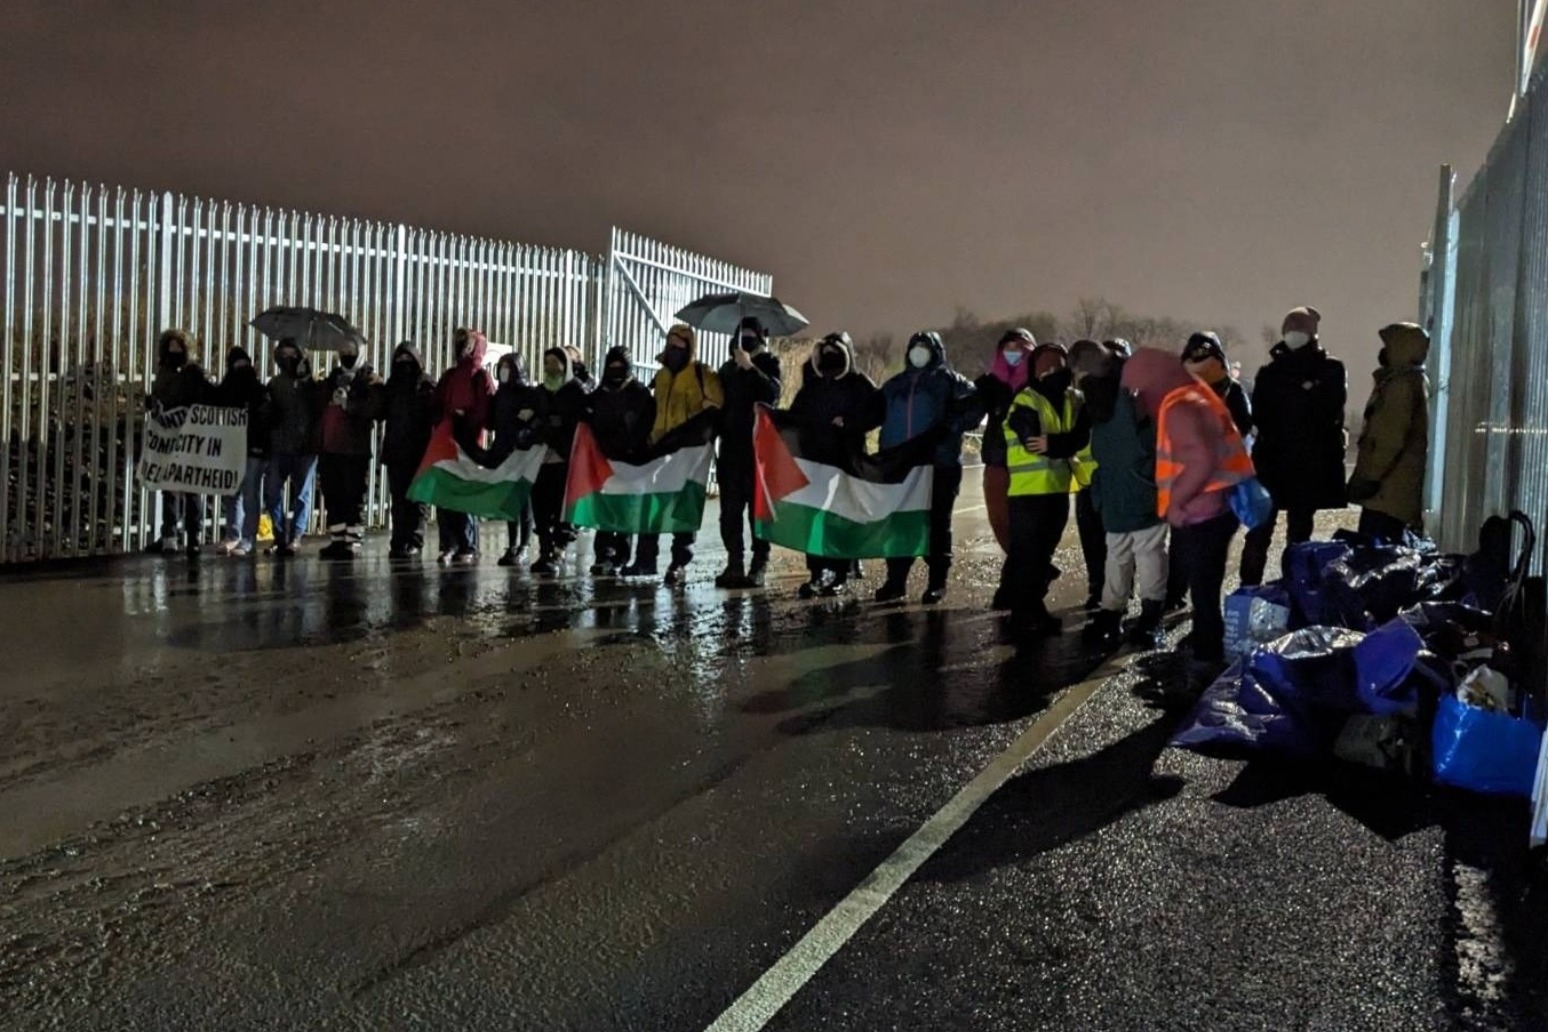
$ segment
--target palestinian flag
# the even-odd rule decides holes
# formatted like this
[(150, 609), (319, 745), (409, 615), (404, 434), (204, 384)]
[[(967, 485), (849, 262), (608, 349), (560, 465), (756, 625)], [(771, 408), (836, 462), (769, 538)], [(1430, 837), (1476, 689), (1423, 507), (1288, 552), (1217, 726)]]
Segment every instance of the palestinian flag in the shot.
[(836, 559), (854, 559), (922, 556), (928, 552), (930, 503), (934, 476), (934, 437), (916, 439), (873, 456), (849, 455), (842, 466), (807, 458), (803, 453), (801, 432), (787, 414), (759, 406), (754, 439), (757, 480), (754, 507), (756, 536), (795, 551)]
[(455, 439), (450, 420), (443, 420), (436, 425), (420, 467), (406, 494), (411, 500), (479, 517), (514, 521), (519, 519), (548, 450), (545, 446), (513, 450), (503, 456), (472, 445), (465, 447)]
[(712, 411), (700, 414), (669, 433), (650, 449), (628, 461), (605, 455), (587, 423), (579, 424), (571, 451), (565, 499), (565, 521), (578, 526), (625, 534), (692, 533), (702, 525), (710, 466), (713, 456), (717, 414)]

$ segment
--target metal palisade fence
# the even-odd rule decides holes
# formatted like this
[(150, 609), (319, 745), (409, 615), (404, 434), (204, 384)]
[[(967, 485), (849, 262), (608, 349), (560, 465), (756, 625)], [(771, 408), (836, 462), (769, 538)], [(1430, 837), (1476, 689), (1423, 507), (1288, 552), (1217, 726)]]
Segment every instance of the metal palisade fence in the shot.
[[(157, 336), (163, 328), (181, 327), (196, 337), (196, 357), (213, 377), (221, 374), (227, 349), (243, 345), (267, 376), (271, 345), (247, 324), (259, 311), (276, 304), (312, 306), (346, 315), (368, 338), (363, 358), (385, 374), (392, 348), (405, 339), (416, 343), (433, 375), (446, 367), (456, 326), (481, 327), (497, 350), (514, 349), (532, 370), (547, 347), (572, 344), (595, 363), (603, 347), (622, 343), (648, 369), (659, 349), (671, 313), (698, 294), (733, 286), (769, 293), (770, 278), (615, 229), (609, 256), (476, 238), (380, 222), (309, 214), (169, 194), (11, 176), (0, 204), (0, 323), (4, 330), (0, 369), (0, 564), (128, 552), (147, 545), (156, 531), (159, 499), (137, 483), (135, 472)], [(373, 466), (368, 519), (379, 527), (387, 517), (385, 477)]]
[(1548, 99), (1540, 75), (1500, 134), (1486, 162), (1459, 199), (1454, 199), (1451, 169), (1442, 169), (1439, 201), (1423, 279), (1421, 316), (1431, 331), (1432, 429), (1427, 501), (1429, 527), (1443, 548), (1470, 551), (1476, 546), (1478, 528), (1488, 516), (1520, 508), (1541, 528), (1548, 519)]

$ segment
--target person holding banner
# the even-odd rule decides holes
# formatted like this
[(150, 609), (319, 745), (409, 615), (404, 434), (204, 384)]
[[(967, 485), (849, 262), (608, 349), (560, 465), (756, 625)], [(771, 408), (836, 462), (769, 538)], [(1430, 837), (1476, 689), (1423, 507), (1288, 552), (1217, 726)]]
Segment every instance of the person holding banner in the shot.
[(269, 444), (265, 421), (269, 405), (267, 388), (262, 382), (248, 352), (240, 347), (232, 347), (227, 355), (225, 376), (215, 393), (216, 403), (222, 406), (243, 408), (247, 411), (246, 450), (247, 457), (240, 489), (229, 498), (230, 518), (226, 535), (219, 549), (222, 554), (243, 557), (250, 555), (254, 547), (262, 498), (261, 491)]
[[(790, 414), (799, 427), (802, 456), (815, 462), (846, 467), (850, 458), (864, 453), (866, 435), (873, 426), (878, 388), (868, 376), (854, 368), (852, 339), (847, 332), (830, 333), (817, 344), (803, 371), (803, 382), (790, 407)], [(844, 592), (855, 561), (807, 554), (808, 581), (797, 590), (800, 598), (833, 597)]]
[(564, 347), (553, 347), (544, 352), (542, 389), (547, 398), (544, 436), (549, 451), (532, 491), (532, 508), (541, 555), (531, 568), (534, 574), (549, 576), (557, 574), (565, 547), (574, 539), (574, 529), (562, 521), (570, 452), (576, 430), (588, 393), (584, 385), (576, 379), (570, 353)]
[[(274, 541), (271, 551), (278, 558), (288, 558), (296, 555), (296, 545), (309, 524), (317, 467), (316, 442), (317, 388), (308, 363), (296, 341), (286, 337), (276, 347), (273, 359), (279, 371), (270, 379), (269, 461), (265, 476), (264, 496), (273, 527)], [(289, 513), (284, 500), (287, 482), (292, 490)]]
[[(192, 360), (190, 335), (182, 329), (166, 329), (159, 335), (157, 347), (157, 367), (147, 405), (166, 412), (202, 403), (210, 386), (201, 367)], [(199, 494), (165, 490), (160, 492), (161, 514), (160, 538), (149, 547), (149, 552), (170, 555), (178, 550), (180, 532), (189, 557), (196, 556), (201, 548), (205, 501)]]
[[(435, 400), (439, 421), (450, 421), (453, 438), (466, 444), (481, 445), (488, 420), (490, 404), (494, 391), (490, 376), (483, 365), (488, 341), (481, 331), (458, 327), (453, 336), (454, 365), (443, 374), (436, 388)], [(439, 562), (473, 563), (478, 559), (478, 521), (466, 513), (438, 506), (436, 513), (440, 543)]]
[(360, 362), (360, 341), (351, 339), (344, 342), (338, 350), (338, 363), (323, 382), (319, 395), (323, 405), (319, 420), (319, 471), (331, 542), (319, 553), (323, 559), (354, 559), (364, 541), (364, 505), (368, 487), (372, 442), (372, 430), (376, 417), (380, 379), (369, 365)]
[[(715, 371), (697, 359), (697, 339), (694, 329), (684, 324), (676, 324), (668, 332), (665, 346), (659, 358), (661, 366), (654, 379), (655, 419), (649, 441), (653, 444), (707, 410), (722, 408), (724, 398), (721, 382)], [(659, 535), (641, 533), (634, 563), (620, 571), (623, 577), (652, 577), (656, 575), (659, 550)], [(666, 585), (673, 586), (684, 583), (686, 567), (692, 560), (695, 535), (689, 532), (673, 533), (671, 563), (665, 577)]]
[[(502, 459), (517, 449), (529, 449), (543, 446), (548, 408), (548, 395), (542, 388), (529, 382), (521, 360), (515, 352), (508, 352), (499, 359), (496, 368), (497, 389), (490, 408), (493, 437), (492, 451)], [(525, 561), (534, 526), (533, 510), (530, 500), (522, 506), (520, 519), (507, 521), (508, 539), (507, 548), (498, 561), (498, 565), (508, 567), (516, 566)]]
[[(605, 356), (600, 386), (587, 395), (580, 419), (588, 425), (604, 455), (619, 462), (637, 462), (648, 447), (656, 413), (656, 402), (650, 391), (635, 378), (632, 361), (627, 348), (620, 346), (610, 349)], [(629, 534), (598, 530), (594, 540), (595, 561), (590, 571), (593, 576), (617, 577), (629, 564), (632, 540)]]
[(417, 559), (422, 552), (429, 507), (408, 497), (408, 490), (430, 441), (434, 411), (434, 383), (424, 370), (418, 351), (410, 341), (404, 341), (394, 349), (390, 373), (380, 392), (378, 415), (384, 424), (379, 460), (386, 470), (392, 507), (389, 559)]

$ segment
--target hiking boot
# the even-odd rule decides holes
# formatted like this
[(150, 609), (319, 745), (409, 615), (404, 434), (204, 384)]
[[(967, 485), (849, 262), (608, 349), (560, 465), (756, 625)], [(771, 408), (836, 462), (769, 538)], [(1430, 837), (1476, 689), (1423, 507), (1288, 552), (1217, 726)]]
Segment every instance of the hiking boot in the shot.
[(1098, 648), (1115, 648), (1122, 643), (1122, 621), (1123, 615), (1122, 611), (1104, 609), (1094, 613), (1082, 631), (1082, 642), (1089, 647)]
[(457, 555), (458, 550), (454, 548), (449, 549), (443, 549), (438, 555), (438, 563), (445, 565), (451, 564)]
[(766, 581), (767, 557), (756, 556), (746, 574), (742, 587), (761, 588), (765, 586)]
[(747, 586), (747, 576), (742, 561), (738, 559), (729, 561), (725, 569), (716, 576), (714, 583), (717, 588), (726, 589), (742, 588)]
[(946, 594), (946, 583), (930, 583), (921, 597), (922, 603), (926, 605), (936, 605), (943, 601)]
[(888, 579), (876, 592), (874, 597), (876, 602), (883, 603), (895, 602), (903, 598), (906, 593), (906, 583)]
[(452, 555), (451, 562), (461, 565), (469, 565), (476, 564), (479, 559), (479, 553), (476, 549), (468, 548), (458, 548)]
[(664, 585), (671, 587), (681, 586), (685, 583), (686, 577), (686, 571), (685, 567), (674, 563), (668, 567), (664, 579)]
[(497, 559), (497, 565), (503, 567), (514, 567), (518, 565), (518, 561), (514, 550), (508, 549)]
[(1134, 646), (1148, 650), (1155, 650), (1165, 647), (1165, 640), (1162, 625), (1165, 603), (1160, 601), (1143, 601), (1140, 615), (1130, 626), (1128, 632), (1128, 640)]

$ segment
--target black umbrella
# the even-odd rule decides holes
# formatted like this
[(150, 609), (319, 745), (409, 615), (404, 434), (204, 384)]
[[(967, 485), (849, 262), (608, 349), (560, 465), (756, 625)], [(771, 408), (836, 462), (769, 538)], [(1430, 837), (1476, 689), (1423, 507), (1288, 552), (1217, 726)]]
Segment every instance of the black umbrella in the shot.
[(358, 343), (362, 335), (342, 316), (309, 308), (276, 306), (268, 309), (252, 320), (250, 324), (268, 338), (278, 341), (288, 338), (293, 339), (304, 348), (324, 350), (339, 350), (342, 345), (351, 341)]
[(772, 336), (789, 336), (808, 326), (808, 320), (797, 311), (776, 298), (739, 291), (706, 295), (691, 303), (676, 313), (676, 318), (702, 331), (729, 334), (735, 334), (742, 319), (749, 316), (756, 317)]

